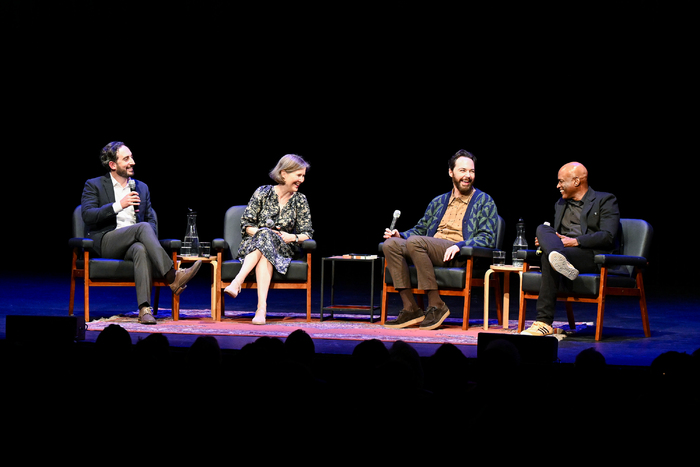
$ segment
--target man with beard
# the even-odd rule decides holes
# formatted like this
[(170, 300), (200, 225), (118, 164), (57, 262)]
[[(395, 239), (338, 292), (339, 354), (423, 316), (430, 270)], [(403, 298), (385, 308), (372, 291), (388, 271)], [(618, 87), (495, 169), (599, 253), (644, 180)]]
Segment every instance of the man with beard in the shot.
[[(109, 172), (102, 176), (86, 181), (83, 191), (81, 202), (81, 215), (88, 229), (87, 237), (94, 241), (93, 250), (98, 257), (133, 261), (139, 320), (143, 324), (155, 324), (150, 300), (153, 277), (164, 277), (174, 293), (179, 295), (201, 266), (201, 261), (196, 261), (191, 268), (176, 270), (169, 254), (163, 248), (158, 240), (155, 215), (151, 205), (150, 194), (147, 184), (133, 179), (135, 162), (132, 154), (128, 147), (122, 142), (115, 141), (108, 144), (101, 151), (100, 157), (103, 167)], [(134, 191), (129, 184), (130, 180), (134, 182)]]
[[(433, 267), (450, 266), (456, 267), (463, 264), (457, 257), (462, 246), (495, 247), (498, 218), (496, 205), (489, 195), (474, 187), (476, 157), (465, 150), (459, 150), (449, 161), (449, 174), (453, 184), (453, 190), (433, 199), (428, 206), (422, 219), (411, 229), (401, 233), (387, 229), (384, 234), (385, 241), (383, 247), (386, 263), (403, 303), (403, 307), (396, 319), (387, 323), (386, 327), (399, 328), (420, 324), (420, 329), (429, 330), (438, 328), (449, 315), (450, 311), (440, 296)], [(429, 298), (426, 312), (419, 307), (412, 293), (408, 265), (409, 261), (415, 266), (418, 280), (418, 289), (424, 290)]]

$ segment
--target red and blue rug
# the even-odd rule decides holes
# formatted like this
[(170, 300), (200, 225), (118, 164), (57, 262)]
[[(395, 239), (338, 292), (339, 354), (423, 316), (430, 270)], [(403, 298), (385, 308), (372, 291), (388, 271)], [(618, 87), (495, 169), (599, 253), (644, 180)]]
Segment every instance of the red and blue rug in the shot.
[[(386, 342), (393, 342), (400, 340), (410, 343), (427, 343), (431, 344), (450, 343), (457, 345), (476, 345), (479, 333), (483, 332), (513, 334), (517, 333), (517, 320), (510, 320), (508, 330), (498, 324), (496, 319), (489, 320), (488, 330), (484, 330), (482, 319), (470, 320), (469, 330), (462, 330), (462, 320), (448, 318), (439, 329), (427, 331), (414, 327), (399, 329), (388, 328), (380, 325), (377, 318), (373, 324), (365, 315), (343, 315), (336, 313), (332, 319), (325, 316), (324, 321), (320, 321), (318, 315), (312, 317), (312, 322), (307, 322), (304, 314), (268, 313), (266, 325), (254, 325), (251, 321), (254, 315), (252, 312), (227, 312), (224, 319), (219, 322), (212, 320), (209, 310), (180, 310), (180, 320), (173, 321), (170, 309), (159, 309), (156, 325), (143, 325), (138, 322), (136, 313), (117, 315), (87, 323), (87, 331), (100, 331), (111, 324), (118, 324), (131, 333), (147, 333), (236, 336), (259, 337), (266, 336), (284, 339), (295, 330), (302, 329), (314, 339), (325, 339), (359, 341), (377, 339)], [(554, 326), (560, 330), (556, 337), (562, 340), (566, 335), (561, 328), (568, 330), (568, 324), (563, 322), (555, 322)], [(584, 329), (592, 323), (577, 323), (577, 331)], [(531, 320), (525, 326), (531, 325)]]

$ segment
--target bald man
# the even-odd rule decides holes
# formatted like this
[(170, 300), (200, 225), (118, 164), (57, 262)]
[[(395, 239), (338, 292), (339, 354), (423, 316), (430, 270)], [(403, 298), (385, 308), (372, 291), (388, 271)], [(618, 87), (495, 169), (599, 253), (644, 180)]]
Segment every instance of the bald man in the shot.
[(620, 216), (616, 197), (612, 194), (594, 191), (588, 184), (588, 171), (580, 162), (570, 162), (559, 169), (557, 187), (562, 197), (556, 202), (553, 226), (541, 225), (536, 230), (535, 245), (541, 248), (542, 281), (537, 302), (537, 313), (536, 320), (531, 327), (523, 331), (523, 335), (542, 336), (554, 334), (553, 324), (557, 294), (561, 286), (568, 288), (579, 273), (598, 273), (600, 268), (594, 262), (594, 256), (598, 254), (612, 253), (619, 248), (617, 236), (620, 220)]

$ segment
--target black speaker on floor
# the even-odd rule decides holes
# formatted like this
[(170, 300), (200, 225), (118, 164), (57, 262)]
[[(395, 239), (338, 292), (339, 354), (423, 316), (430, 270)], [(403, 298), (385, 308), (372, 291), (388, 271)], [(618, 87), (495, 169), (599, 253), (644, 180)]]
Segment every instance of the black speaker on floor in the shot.
[(6, 315), (6, 341), (16, 343), (34, 343), (38, 344), (67, 343), (85, 339), (85, 322), (84, 317), (74, 316), (51, 316), (29, 315)]
[(544, 336), (540, 337), (515, 334), (485, 333), (478, 333), (477, 348), (477, 358), (483, 354), (489, 344), (499, 339), (511, 343), (519, 352), (521, 363), (528, 364), (546, 364), (554, 362), (558, 360), (558, 339), (551, 336)]

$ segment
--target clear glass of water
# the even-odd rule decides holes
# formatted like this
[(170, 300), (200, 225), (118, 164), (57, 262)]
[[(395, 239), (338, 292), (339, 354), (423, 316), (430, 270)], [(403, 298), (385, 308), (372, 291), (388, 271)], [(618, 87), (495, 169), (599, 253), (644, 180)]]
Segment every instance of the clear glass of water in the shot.
[(184, 257), (186, 256), (190, 256), (191, 252), (191, 248), (192, 242), (182, 242), (181, 248), (180, 251), (180, 255)]
[(493, 251), (493, 265), (500, 266), (506, 265), (505, 264), (505, 251), (499, 251), (501, 250), (497, 251)]
[(210, 257), (210, 253), (211, 243), (209, 242), (200, 242), (200, 255), (206, 258)]

